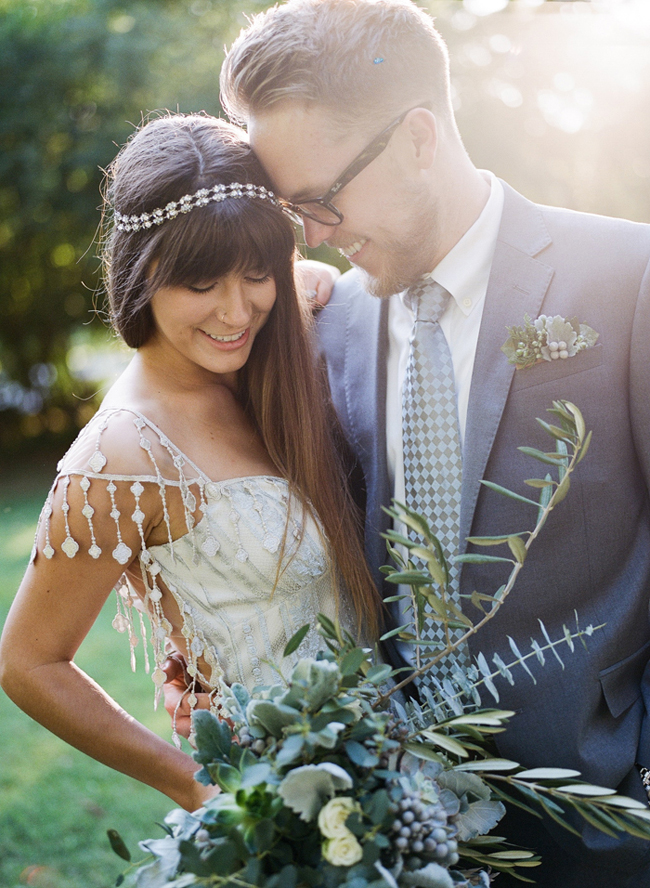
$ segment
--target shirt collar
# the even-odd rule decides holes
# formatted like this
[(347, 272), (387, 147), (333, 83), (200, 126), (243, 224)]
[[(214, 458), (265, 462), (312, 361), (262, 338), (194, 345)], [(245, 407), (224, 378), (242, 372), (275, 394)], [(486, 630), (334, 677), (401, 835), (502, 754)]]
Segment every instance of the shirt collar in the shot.
[(501, 220), (504, 198), (503, 184), (489, 171), (480, 171), (490, 184), (490, 193), (487, 201), (478, 218), (458, 242), (427, 276), (442, 285), (452, 296), (463, 314), (467, 316), (485, 296)]

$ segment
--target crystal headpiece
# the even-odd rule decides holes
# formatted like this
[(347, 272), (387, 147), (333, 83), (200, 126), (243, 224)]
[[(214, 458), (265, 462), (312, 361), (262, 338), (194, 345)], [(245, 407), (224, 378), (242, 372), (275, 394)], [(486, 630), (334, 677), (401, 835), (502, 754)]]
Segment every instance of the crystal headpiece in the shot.
[(185, 195), (178, 201), (169, 202), (164, 208), (159, 208), (147, 213), (131, 215), (123, 215), (116, 210), (114, 214), (115, 226), (119, 231), (134, 231), (160, 224), (181, 214), (186, 214), (196, 207), (204, 206), (211, 202), (217, 202), (230, 198), (253, 198), (266, 200), (278, 208), (282, 208), (282, 204), (274, 194), (263, 186), (252, 184), (231, 183), (226, 185), (222, 184), (215, 185), (211, 188), (203, 188), (191, 195)]

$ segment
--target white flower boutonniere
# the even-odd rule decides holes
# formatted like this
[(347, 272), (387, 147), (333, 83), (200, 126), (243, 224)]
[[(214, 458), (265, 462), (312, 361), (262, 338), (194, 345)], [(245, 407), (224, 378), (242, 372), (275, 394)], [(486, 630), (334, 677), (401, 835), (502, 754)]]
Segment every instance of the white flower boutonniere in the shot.
[(566, 319), (558, 315), (552, 316), (540, 315), (534, 322), (525, 314), (523, 326), (506, 327), (509, 336), (502, 348), (510, 363), (514, 364), (517, 369), (526, 369), (542, 361), (550, 361), (566, 359), (572, 357), (582, 350), (592, 347), (597, 341), (599, 334), (586, 324), (580, 324), (576, 318)]

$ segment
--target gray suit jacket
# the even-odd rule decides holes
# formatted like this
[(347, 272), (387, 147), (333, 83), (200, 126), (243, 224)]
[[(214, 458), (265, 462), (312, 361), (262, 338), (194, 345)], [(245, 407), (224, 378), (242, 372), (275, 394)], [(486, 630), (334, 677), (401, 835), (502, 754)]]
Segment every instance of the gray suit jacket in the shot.
[[(514, 687), (500, 682), (501, 705), (518, 713), (498, 742), (501, 754), (530, 766), (553, 765), (579, 769), (588, 781), (621, 789), (645, 801), (635, 763), (650, 767), (650, 666), (650, 226), (534, 205), (506, 186), (503, 216), (491, 272), (473, 372), (463, 458), (461, 537), (520, 531), (534, 526), (534, 508), (500, 496), (479, 484), (484, 477), (530, 497), (525, 478), (538, 477), (545, 467), (516, 450), (521, 444), (552, 450), (552, 441), (535, 422), (557, 398), (568, 399), (580, 408), (593, 435), (590, 451), (575, 473), (568, 498), (554, 511), (531, 551), (512, 597), (476, 640), (472, 652), (483, 651), (489, 661), (494, 652), (511, 662), (508, 634), (524, 648), (531, 638), (542, 639), (538, 619), (543, 620), (552, 639), (561, 637), (563, 624), (574, 627), (576, 611), (581, 626), (605, 624), (583, 647), (561, 651), (565, 669), (549, 654), (545, 667), (533, 667), (536, 685), (518, 667)], [(357, 273), (344, 274), (318, 324), (334, 401), (348, 439), (364, 471), (367, 490), (366, 541), (368, 559), (380, 582), (379, 566), (385, 562), (385, 544), (380, 535), (389, 523), (380, 506), (390, 502), (385, 443), (387, 305), (363, 292)], [(509, 326), (543, 314), (577, 318), (601, 334), (596, 346), (571, 358), (515, 371), (501, 351)], [(548, 886), (620, 886), (641, 866), (650, 866), (650, 843), (635, 841), (612, 842), (586, 827), (581, 848), (561, 836), (567, 861), (589, 847), (589, 857), (577, 865), (574, 882), (563, 867), (561, 883), (549, 875)], [(461, 575), (461, 591), (493, 593), (508, 574), (499, 565), (465, 566)]]

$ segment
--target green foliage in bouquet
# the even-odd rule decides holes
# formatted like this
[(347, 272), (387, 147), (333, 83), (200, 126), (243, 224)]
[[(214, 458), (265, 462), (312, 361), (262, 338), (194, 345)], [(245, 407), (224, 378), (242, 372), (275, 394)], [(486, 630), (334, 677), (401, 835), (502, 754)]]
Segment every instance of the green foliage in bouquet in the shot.
[[(558, 647), (583, 642), (599, 627), (565, 628), (561, 637), (552, 641), (542, 623), (543, 645), (534, 640), (525, 655), (511, 638), (512, 663), (493, 657), (493, 668), (481, 653), (470, 668), (421, 688), (421, 702), (404, 701), (399, 691), (406, 682), (421, 676), (459, 644), (451, 642), (428, 655), (405, 680), (326, 617), (319, 618), (325, 648), (316, 659), (299, 660), (288, 681), (250, 691), (241, 686), (223, 687), (223, 719), (203, 710), (195, 713), (197, 780), (222, 790), (197, 812), (171, 811), (164, 823), (165, 837), (140, 843), (149, 856), (117, 880), (141, 888), (216, 886), (242, 888), (489, 888), (491, 871), (506, 871), (528, 883), (526, 872), (540, 862), (533, 852), (516, 848), (493, 832), (509, 804), (547, 815), (573, 832), (565, 812), (575, 810), (593, 825), (612, 836), (623, 832), (650, 839), (650, 809), (637, 801), (580, 781), (577, 771), (555, 768), (524, 769), (516, 762), (493, 757), (492, 737), (505, 729), (512, 712), (482, 706), (481, 690), (499, 699), (494, 679), (500, 674), (513, 681), (512, 670), (536, 658), (542, 665), (547, 651), (560, 658)], [(526, 482), (540, 492), (539, 501), (523, 498), (538, 510), (535, 529), (520, 534), (471, 540), (478, 546), (507, 545), (512, 558), (511, 578), (493, 595), (472, 598), (481, 615), (475, 624), (456, 608), (447, 596), (447, 565), (439, 543), (421, 517), (395, 503), (392, 514), (419, 535), (418, 541), (391, 531), (388, 542), (399, 569), (388, 572), (390, 581), (410, 584), (416, 643), (427, 619), (464, 627), (463, 643), (497, 612), (509, 595), (530, 546), (552, 510), (568, 492), (571, 474), (586, 452), (589, 440), (580, 411), (568, 402), (555, 402), (552, 411), (559, 424), (541, 423), (557, 443), (553, 453), (521, 448), (557, 473)], [(115, 852), (128, 861), (131, 856), (116, 832), (108, 834)], [(288, 643), (285, 656), (297, 651), (307, 627)], [(469, 554), (460, 560), (493, 560), (496, 556)], [(522, 499), (521, 495), (496, 487), (502, 494)]]

